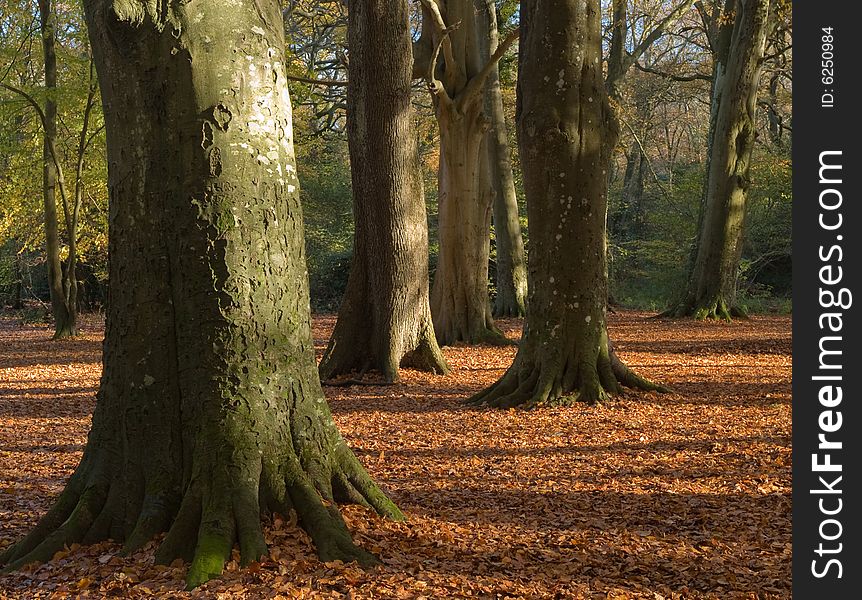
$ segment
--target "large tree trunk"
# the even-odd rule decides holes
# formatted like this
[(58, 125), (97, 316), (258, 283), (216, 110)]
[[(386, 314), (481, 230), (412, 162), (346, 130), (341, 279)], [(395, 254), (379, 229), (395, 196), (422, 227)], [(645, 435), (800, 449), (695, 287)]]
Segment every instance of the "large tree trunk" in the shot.
[(480, 151), (487, 123), (481, 110), (481, 97), (459, 112), (453, 104), (437, 105), (437, 119), (440, 130), (440, 157), (438, 175), (438, 220), (439, 252), (431, 299), (431, 305), (437, 339), (442, 346), (459, 342), (475, 343), (499, 341), (502, 336), (494, 324), (490, 305), (488, 284), (489, 236), (491, 220), (490, 195), (480, 194)]
[(56, 504), (28, 536), (0, 557), (9, 569), (50, 557), (66, 543), (122, 540), (129, 551), (163, 530), (168, 532), (155, 557), (162, 563), (181, 557), (192, 560), (187, 579), (190, 588), (219, 574), (236, 541), (246, 564), (266, 553), (260, 522), (261, 511), (295, 512), (324, 560), (373, 562), (373, 556), (355, 546), (332, 500), (356, 501), (397, 519), (401, 513), (373, 483), (337, 431), (319, 383), (311, 338), (308, 286), (292, 136), (291, 111), (285, 76), (283, 31), (278, 3), (272, 0), (226, 4), (212, 0), (158, 7), (153, 3), (88, 0), (84, 6), (100, 80), (107, 128), (110, 201), (109, 295), (102, 377), (91, 431), (82, 460)]
[[(483, 342), (506, 343), (506, 339), (494, 325), (489, 297), (488, 282), (489, 237), (491, 218), (490, 195), (480, 193), (481, 146), (489, 124), (483, 110), (484, 85), (490, 71), (512, 40), (500, 45), (500, 52), (483, 64), (477, 37), (474, 0), (423, 0), (423, 27), (434, 28), (432, 39), (435, 49), (427, 69), (441, 139), (438, 176), (439, 256), (431, 296), (431, 308), (437, 340), (442, 345)], [(444, 59), (439, 80), (436, 60), (442, 47)]]
[[(480, 194), (490, 194), (492, 208), (496, 254), (496, 294), (492, 313), (495, 317), (524, 316), (527, 287), (527, 275), (523, 241), (521, 233), (518, 205), (509, 151), (508, 138), (498, 69), (495, 63), (487, 79), (484, 101), (484, 110), (487, 115), (489, 126), (484, 142), (485, 161), (480, 172)], [(481, 0), (477, 13), (478, 37), (482, 62), (488, 62), (499, 44), (495, 5), (492, 0)]]
[(515, 362), (498, 382), (472, 399), (476, 403), (501, 407), (576, 400), (592, 403), (603, 400), (608, 392), (619, 392), (622, 384), (652, 389), (658, 388), (633, 374), (615, 357), (608, 339), (605, 316), (607, 295), (606, 240), (607, 178), (605, 167), (619, 130), (611, 112), (602, 75), (601, 12), (599, 0), (528, 0), (521, 3), (521, 39), (519, 61), (517, 128), (530, 226), (529, 269), (529, 300), (525, 328)]
[(55, 46), (56, 40), (56, 17), (52, 0), (38, 0), (44, 65), (44, 81), (47, 94), (44, 105), (43, 140), (43, 203), (48, 279), (55, 331), (54, 335), (55, 339), (76, 335), (77, 306), (68, 302), (69, 292), (73, 291), (68, 282), (74, 279), (74, 273), (69, 276), (64, 275), (61, 262), (57, 202), (58, 171), (57, 166), (57, 63)]
[(736, 303), (737, 276), (742, 248), (742, 238), (752, 150), (754, 146), (756, 100), (769, 17), (769, 0), (737, 0), (725, 66), (718, 55), (719, 65), (715, 70), (709, 153), (702, 214), (696, 254), (685, 295), (679, 303), (663, 315), (670, 316), (693, 316), (698, 319), (711, 318), (729, 320), (734, 316), (745, 316), (744, 312)]
[(375, 0), (351, 4), (347, 31), (350, 53), (348, 94), (349, 112), (348, 127), (355, 225), (354, 252), (350, 275), (336, 326), (319, 368), (322, 379), (354, 370), (378, 369), (387, 381), (396, 381), (400, 364), (440, 373), (448, 370), (435, 338), (429, 305), (427, 221), (411, 103), (412, 59), (408, 4), (406, 0)]

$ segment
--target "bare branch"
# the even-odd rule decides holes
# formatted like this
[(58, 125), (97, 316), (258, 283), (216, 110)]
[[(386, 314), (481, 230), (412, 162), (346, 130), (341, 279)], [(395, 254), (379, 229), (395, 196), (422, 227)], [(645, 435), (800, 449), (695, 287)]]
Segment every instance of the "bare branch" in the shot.
[(445, 68), (445, 72), (444, 76), (448, 83), (453, 83), (458, 80), (466, 77), (455, 58), (451, 43), (448, 34), (456, 29), (460, 26), (460, 22), (447, 26), (444, 20), (438, 4), (436, 0), (420, 0), (423, 6), (426, 10), (424, 14), (428, 15), (434, 28), (436, 35), (439, 39), (429, 67), (432, 69), (436, 66), (437, 58), (439, 54), (439, 46), (442, 46)]
[(309, 77), (297, 76), (288, 74), (284, 77), (289, 80), (297, 81), (314, 85), (320, 85), (328, 87), (344, 87), (348, 85), (348, 81), (325, 79), (317, 79)]
[(496, 67), (498, 63), (515, 41), (519, 39), (520, 32), (520, 28), (514, 28), (507, 36), (502, 43), (500, 43), (495, 51), (481, 71), (471, 78), (457, 100), (459, 111), (481, 93), (488, 77)]
[(712, 81), (712, 77), (713, 76), (699, 73), (695, 73), (690, 75), (678, 75), (662, 71), (643, 65), (638, 62), (634, 63), (634, 65), (637, 69), (643, 72), (663, 77), (664, 78), (680, 82), (688, 82), (700, 80), (708, 81)]
[(436, 44), (429, 63), (426, 78), (428, 84), (429, 92), (438, 98), (440, 102), (447, 106), (451, 106), (452, 100), (448, 94), (443, 83), (435, 77), (435, 73), (437, 60), (441, 47), (446, 40), (447, 42), (449, 33), (447, 30)]

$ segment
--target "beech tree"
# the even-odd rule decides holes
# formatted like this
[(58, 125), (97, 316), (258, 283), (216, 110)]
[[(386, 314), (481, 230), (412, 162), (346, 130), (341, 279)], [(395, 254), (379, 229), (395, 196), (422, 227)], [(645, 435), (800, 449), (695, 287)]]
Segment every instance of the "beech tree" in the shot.
[(168, 531), (155, 556), (163, 564), (182, 556), (191, 561), (186, 581), (191, 588), (219, 574), (237, 541), (245, 564), (267, 553), (260, 525), (261, 511), (295, 512), (323, 560), (374, 562), (374, 557), (355, 545), (332, 501), (356, 501), (394, 519), (402, 514), (374, 484), (337, 431), (319, 383), (311, 337), (308, 288), (284, 59), (284, 36), (277, 1), (158, 3), (141, 0), (86, 0), (86, 17), (102, 90), (108, 140), (110, 203), (109, 299), (102, 375), (91, 432), (81, 461), (58, 500), (28, 536), (0, 556), (7, 569), (48, 559), (66, 544), (112, 539), (125, 542), (126, 552), (139, 547), (161, 531)]
[(530, 226), (528, 309), (522, 339), (514, 362), (498, 382), (472, 398), (473, 403), (501, 407), (576, 400), (592, 403), (604, 400), (609, 392), (620, 392), (623, 386), (651, 389), (662, 389), (631, 372), (616, 356), (608, 337), (606, 321), (607, 284), (606, 251), (607, 164), (619, 134), (619, 126), (610, 105), (602, 67), (601, 9), (599, 0), (524, 0), (521, 5), (521, 34), (517, 91), (517, 131)]
[(412, 57), (408, 2), (404, 0), (376, 0), (351, 3), (348, 19), (348, 43), (351, 50), (348, 74), (348, 128), (355, 226), (354, 247), (351, 271), (335, 328), (319, 368), (322, 379), (356, 370), (378, 369), (387, 381), (396, 381), (400, 364), (440, 373), (448, 370), (436, 340), (429, 306), (427, 221), (411, 103)]
[(736, 303), (736, 288), (742, 245), (743, 229), (752, 153), (755, 141), (757, 96), (767, 34), (770, 26), (770, 0), (726, 0), (723, 6), (715, 4), (713, 13), (700, 4), (714, 58), (709, 128), (707, 173), (705, 178), (703, 206), (695, 256), (686, 289), (680, 301), (662, 315), (731, 320), (733, 316), (745, 317), (745, 311)]
[(433, 101), (440, 134), (440, 155), (438, 176), (439, 212), (439, 256), (431, 294), (431, 310), (438, 342), (444, 346), (460, 341), (474, 343), (482, 341), (504, 343), (506, 339), (494, 325), (488, 291), (489, 234), (491, 219), (490, 194), (480, 194), (481, 147), (489, 124), (483, 109), (485, 84), (499, 60), (517, 38), (517, 29), (500, 44), (486, 62), (481, 59), (474, 5), (474, 0), (423, 0), (423, 46), (433, 48), (430, 58), (424, 61), (427, 52), (417, 51), (418, 63), (423, 65)]
[[(527, 287), (527, 277), (523, 238), (521, 232), (518, 203), (515, 189), (499, 74), (498, 63), (494, 63), (486, 83), (484, 109), (489, 124), (480, 157), (480, 194), (490, 194), (496, 250), (496, 293), (492, 314), (496, 317), (524, 316)], [(478, 40), (482, 62), (489, 62), (499, 45), (499, 36), (495, 3), (491, 0), (478, 1), (476, 15)], [(480, 205), (489, 202), (480, 197)]]

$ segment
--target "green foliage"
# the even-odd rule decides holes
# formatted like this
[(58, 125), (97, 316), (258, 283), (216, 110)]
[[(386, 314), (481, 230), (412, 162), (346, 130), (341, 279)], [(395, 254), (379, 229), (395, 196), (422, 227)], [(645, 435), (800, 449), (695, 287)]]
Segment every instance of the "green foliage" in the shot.
[[(609, 271), (612, 298), (622, 306), (656, 311), (665, 308), (669, 300), (676, 297), (684, 287), (696, 237), (704, 174), (704, 164), (695, 163), (677, 168), (671, 186), (665, 183), (661, 186), (647, 178), (643, 200), (646, 219), (643, 235), (636, 239), (619, 239), (612, 236), (609, 242)], [(739, 303), (750, 312), (788, 312), (792, 309), (791, 292), (791, 164), (786, 156), (759, 148), (753, 158), (742, 257), (739, 275)], [(610, 190), (609, 220), (628, 207), (621, 206), (621, 181), (615, 181)]]
[[(4, 88), (0, 93), (0, 245), (9, 244), (13, 253), (44, 253), (44, 239), (42, 193), (42, 127), (37, 113), (25, 97)], [(73, 202), (78, 148), (89, 89), (91, 69), (89, 46), (80, 2), (56, 3), (58, 87), (53, 96), (58, 106), (58, 157), (64, 171), (69, 201)], [(107, 275), (107, 169), (101, 103), (96, 95), (95, 105), (89, 117), (86, 148), (81, 176), (82, 200), (77, 226), (78, 263), (97, 285), (103, 285)], [(43, 70), (36, 4), (28, 0), (18, 0), (4, 5), (0, 12), (0, 77), (4, 83), (21, 90), (42, 106), (48, 97), (43, 81)], [(70, 234), (66, 229), (62, 205), (58, 194), (58, 213), (60, 218), (61, 258), (66, 259)]]
[(347, 282), (353, 250), (353, 217), (349, 160), (346, 142), (321, 138), (308, 138), (304, 141), (297, 137), (297, 161), (304, 220), (308, 268), (312, 306), (314, 310), (331, 312), (337, 310)]

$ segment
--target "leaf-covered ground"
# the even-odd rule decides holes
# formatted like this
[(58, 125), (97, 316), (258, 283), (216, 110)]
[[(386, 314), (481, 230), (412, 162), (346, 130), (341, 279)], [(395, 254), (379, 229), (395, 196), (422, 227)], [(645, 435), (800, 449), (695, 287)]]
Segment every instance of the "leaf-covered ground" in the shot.
[[(50, 563), (0, 577), (0, 598), (120, 597), (271, 598), (721, 598), (789, 598), (791, 553), (791, 338), (789, 317), (760, 317), (730, 325), (645, 319), (645, 314), (625, 313), (611, 316), (611, 334), (622, 357), (644, 375), (672, 386), (674, 394), (630, 393), (607, 406), (501, 411), (466, 409), (460, 401), (496, 379), (512, 360), (516, 348), (458, 347), (443, 350), (454, 371), (445, 377), (405, 371), (402, 383), (386, 387), (352, 386), (326, 388), (338, 425), (366, 467), (409, 517), (406, 523), (389, 523), (358, 507), (345, 508), (346, 519), (358, 543), (378, 554), (384, 564), (371, 570), (316, 560), (306, 536), (285, 515), (266, 524), (270, 558), (243, 571), (232, 561), (223, 577), (192, 592), (182, 592), (184, 565), (152, 566), (153, 543), (129, 558), (117, 557), (118, 546), (108, 543), (62, 551)], [(79, 339), (51, 343), (46, 327), (20, 326), (10, 318), (0, 318), (0, 550), (24, 534), (46, 509), (80, 459), (100, 374), (102, 324), (91, 318)], [(321, 351), (335, 319), (325, 316), (315, 320), (316, 343)], [(508, 335), (516, 340), (521, 322), (504, 321)]]

